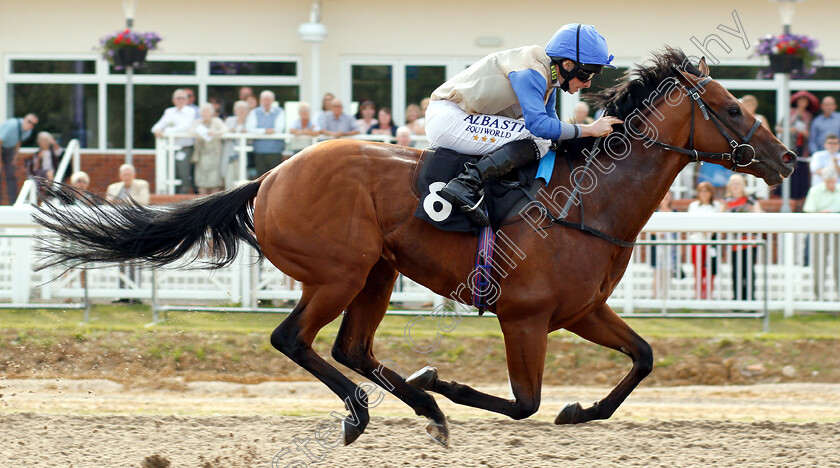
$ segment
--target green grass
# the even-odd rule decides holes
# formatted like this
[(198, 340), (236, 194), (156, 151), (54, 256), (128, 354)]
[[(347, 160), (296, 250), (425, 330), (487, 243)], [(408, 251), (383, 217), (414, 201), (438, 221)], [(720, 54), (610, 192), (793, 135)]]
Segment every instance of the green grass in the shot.
[[(728, 346), (730, 338), (789, 339), (814, 338), (840, 338), (840, 321), (836, 314), (821, 313), (801, 315), (786, 319), (779, 313), (771, 315), (770, 333), (762, 335), (762, 319), (628, 319), (628, 324), (641, 335), (648, 338), (676, 338), (709, 337), (721, 338), (720, 347)], [(108, 305), (95, 305), (91, 312), (92, 322), (81, 326), (82, 310), (0, 310), (0, 328), (19, 330), (18, 341), (28, 339), (25, 329), (47, 329), (71, 336), (80, 343), (101, 332), (142, 330), (153, 318), (148, 305)], [(169, 311), (167, 321), (153, 327), (161, 330), (194, 332), (270, 333), (285, 318), (286, 314), (248, 314)], [(482, 317), (465, 317), (451, 333), (440, 332), (436, 317), (430, 317), (414, 322), (411, 331), (412, 338), (429, 340), (439, 333), (444, 337), (450, 335), (461, 337), (502, 337), (498, 321), (493, 315)], [(377, 332), (377, 336), (403, 336), (413, 316), (387, 316)], [(337, 331), (341, 320), (340, 316), (324, 328), (322, 340), (330, 341)], [(555, 332), (564, 335), (569, 332)]]

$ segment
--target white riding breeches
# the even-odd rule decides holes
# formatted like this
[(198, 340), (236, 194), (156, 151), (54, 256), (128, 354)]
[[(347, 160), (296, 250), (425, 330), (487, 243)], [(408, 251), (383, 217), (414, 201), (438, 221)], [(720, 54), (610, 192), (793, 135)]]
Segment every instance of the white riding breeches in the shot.
[(425, 130), (431, 147), (439, 147), (451, 149), (466, 155), (483, 155), (493, 152), (508, 142), (525, 139), (531, 139), (535, 141), (540, 150), (540, 158), (546, 154), (552, 141), (534, 136), (525, 127), (524, 121), (495, 115), (469, 115), (454, 102), (443, 100), (430, 101), (426, 114), (426, 123)]

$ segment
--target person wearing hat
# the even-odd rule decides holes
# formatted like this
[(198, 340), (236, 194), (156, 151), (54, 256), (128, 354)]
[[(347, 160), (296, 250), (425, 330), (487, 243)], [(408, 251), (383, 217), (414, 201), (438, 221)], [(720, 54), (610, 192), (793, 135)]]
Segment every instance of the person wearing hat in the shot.
[(464, 170), (440, 191), (440, 196), (467, 214), (477, 225), (488, 226), (489, 222), (482, 207), (484, 182), (535, 161), (547, 153), (552, 140), (608, 135), (612, 130), (611, 126), (623, 122), (615, 117), (605, 116), (590, 124), (572, 124), (560, 121), (556, 113), (557, 88), (572, 94), (591, 85), (592, 78), (606, 67), (616, 68), (610, 64), (614, 57), (608, 53), (606, 41), (594, 26), (571, 23), (559, 29), (545, 47), (534, 45), (498, 52), (485, 57), (447, 81), (433, 92), (426, 114), (426, 132), (430, 146), (447, 148), (469, 155), (483, 155), (478, 161), (467, 163)]
[[(793, 149), (797, 154), (797, 161), (794, 173), (791, 177), (790, 185), (791, 189), (790, 196), (796, 203), (796, 211), (798, 211), (807, 195), (811, 186), (810, 161), (810, 153), (808, 145), (810, 134), (810, 127), (814, 113), (819, 111), (819, 101), (813, 94), (802, 89), (792, 95), (790, 101), (791, 105), (790, 114), (790, 141)], [(783, 128), (781, 122), (776, 128), (777, 134), (783, 134)], [(774, 189), (775, 194), (781, 194), (781, 185)]]

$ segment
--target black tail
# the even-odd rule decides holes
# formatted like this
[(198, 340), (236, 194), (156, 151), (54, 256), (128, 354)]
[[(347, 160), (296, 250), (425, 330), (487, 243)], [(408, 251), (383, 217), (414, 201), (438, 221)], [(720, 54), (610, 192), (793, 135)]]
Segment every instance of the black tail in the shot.
[(38, 269), (59, 265), (70, 268), (93, 262), (113, 263), (139, 259), (152, 266), (161, 267), (185, 256), (197, 245), (193, 260), (201, 255), (202, 267), (219, 268), (230, 264), (237, 255), (241, 239), (262, 254), (254, 232), (253, 217), (253, 202), (262, 180), (256, 180), (230, 190), (159, 208), (144, 207), (136, 203), (113, 203), (91, 193), (83, 192), (62, 184), (50, 183), (43, 184), (48, 195), (82, 208), (59, 206), (52, 202), (38, 208), (34, 218), (37, 223), (60, 235), (61, 239), (45, 238), (39, 250), (45, 255)]

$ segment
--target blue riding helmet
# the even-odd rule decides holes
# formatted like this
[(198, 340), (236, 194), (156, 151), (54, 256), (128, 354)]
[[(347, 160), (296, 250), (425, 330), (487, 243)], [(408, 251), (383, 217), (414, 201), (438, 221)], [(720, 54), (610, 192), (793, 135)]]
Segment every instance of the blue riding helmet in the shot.
[(545, 52), (553, 61), (560, 62), (564, 59), (574, 60), (582, 69), (595, 73), (600, 73), (602, 67), (617, 68), (609, 63), (615, 58), (609, 54), (605, 38), (591, 25), (584, 25), (577, 23), (572, 23), (564, 26), (557, 31), (545, 47)]

